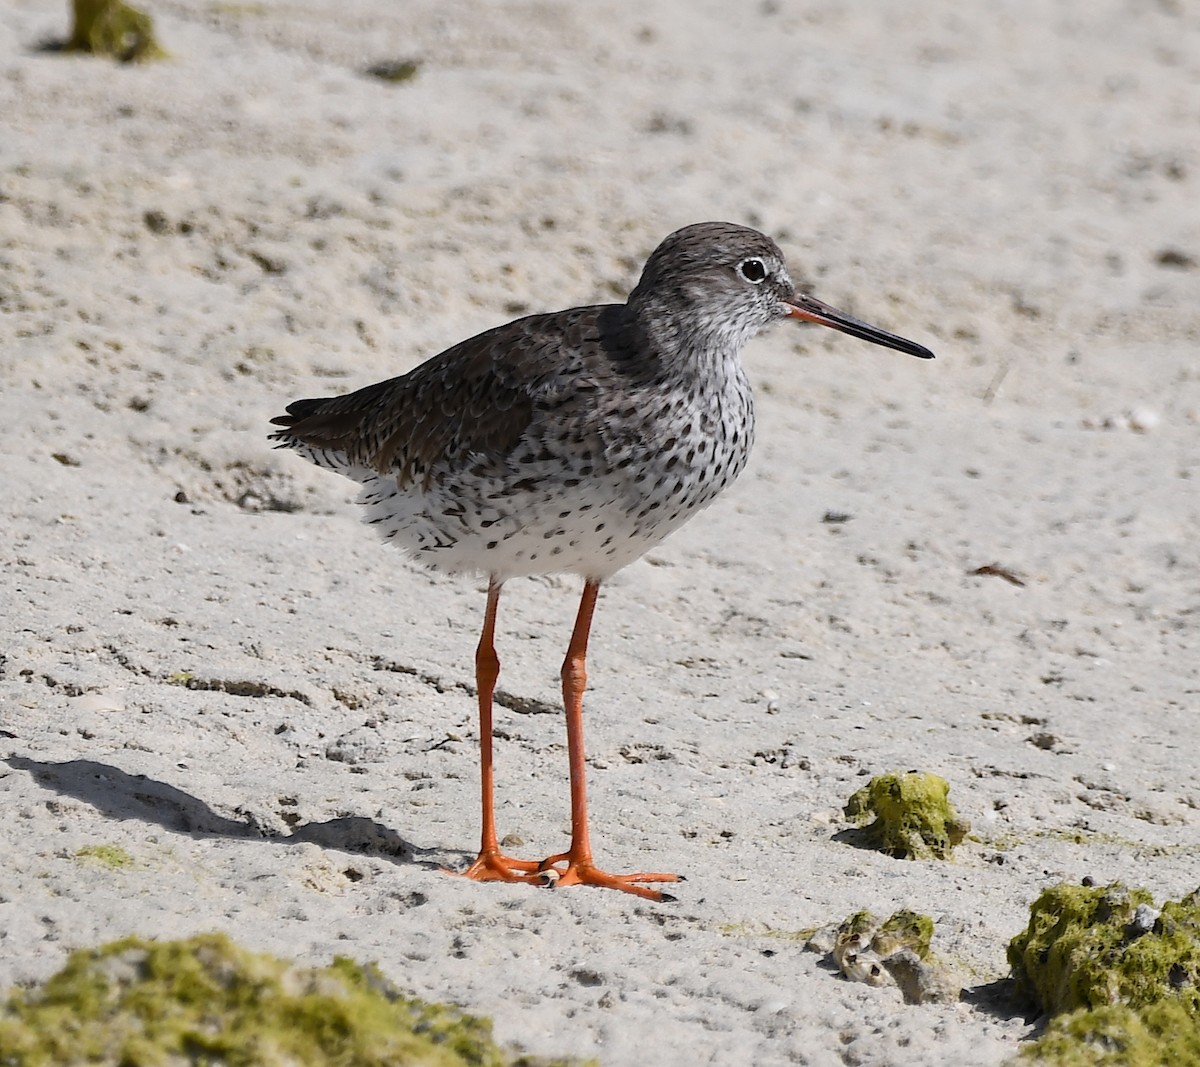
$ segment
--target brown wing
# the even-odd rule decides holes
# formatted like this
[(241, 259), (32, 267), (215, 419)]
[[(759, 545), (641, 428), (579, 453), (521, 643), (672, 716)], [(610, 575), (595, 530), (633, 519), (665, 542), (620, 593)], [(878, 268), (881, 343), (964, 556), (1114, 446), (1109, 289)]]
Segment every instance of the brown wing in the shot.
[(301, 444), (341, 454), (351, 463), (394, 474), (401, 486), (425, 479), (434, 465), (463, 459), (473, 453), (497, 460), (514, 449), (531, 422), (536, 404), (562, 390), (565, 354), (598, 337), (597, 320), (602, 307), (588, 307), (517, 320), (459, 343), (406, 374), (339, 397), (295, 401), (287, 407), (287, 414), (270, 420), (285, 429), (271, 436), (285, 447)]

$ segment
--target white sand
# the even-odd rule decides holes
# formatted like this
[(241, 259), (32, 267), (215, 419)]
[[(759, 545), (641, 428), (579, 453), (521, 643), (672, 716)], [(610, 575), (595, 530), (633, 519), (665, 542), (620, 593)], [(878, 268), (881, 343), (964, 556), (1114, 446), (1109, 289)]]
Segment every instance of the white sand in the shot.
[[(244, 944), (318, 963), (338, 953), (374, 960), (403, 987), (495, 1017), (498, 1037), (543, 1054), (578, 1053), (616, 1064), (989, 1064), (1004, 1061), (1032, 1031), (988, 993), (1039, 889), (1061, 879), (1129, 880), (1171, 898), (1200, 885), (1197, 713), (1200, 709), (1200, 12), (1181, 0), (829, 5), (808, 0), (446, 4), (435, 0), (152, 4), (173, 61), (137, 69), (35, 50), (66, 27), (65, 4), (0, 3), (0, 477), (5, 504), (0, 675), (0, 985), (49, 975), (72, 948), (121, 937), (225, 930)], [(466, 862), (478, 833), (472, 655), (483, 607), (482, 584), (426, 575), (374, 541), (349, 504), (354, 487), (267, 445), (267, 420), (288, 402), (396, 375), (463, 336), (520, 314), (623, 296), (650, 248), (679, 224), (726, 218), (770, 230), (821, 298), (936, 348), (930, 365), (825, 331), (782, 327), (748, 352), (762, 423), (752, 468), (708, 513), (606, 587), (594, 634), (588, 713), (594, 831), (601, 862), (686, 872), (676, 905), (652, 906), (616, 893), (471, 884), (436, 872)], [(578, 590), (559, 579), (511, 583), (502, 606), (500, 742), (500, 822), (535, 856), (562, 847), (567, 823), (566, 761), (556, 677)], [(846, 984), (784, 935), (869, 907), (884, 914), (904, 905), (937, 919), (936, 949), (965, 968), (976, 994), (959, 1005), (904, 1007), (897, 991)], [(841, 803), (873, 773), (914, 767), (942, 774), (977, 833), (951, 864), (900, 862), (837, 841)], [(421, 58), (415, 80), (391, 86), (359, 73), (373, 60)], [(114, 872), (74, 854), (97, 843), (125, 848), (136, 866)], [(967, 572), (994, 562), (1022, 576), (1025, 586)]]

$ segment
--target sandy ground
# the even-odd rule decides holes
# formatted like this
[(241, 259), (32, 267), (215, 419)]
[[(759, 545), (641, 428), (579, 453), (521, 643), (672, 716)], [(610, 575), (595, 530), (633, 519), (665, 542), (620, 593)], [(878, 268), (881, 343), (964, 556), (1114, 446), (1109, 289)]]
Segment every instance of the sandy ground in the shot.
[[(0, 985), (49, 975), (72, 949), (125, 935), (224, 930), (247, 945), (317, 963), (339, 953), (376, 961), (402, 987), (494, 1016), (499, 1038), (536, 1052), (597, 1055), (604, 1064), (995, 1064), (1037, 1030), (1003, 1004), (1004, 948), (1042, 887), (1063, 879), (1132, 880), (1169, 899), (1200, 885), (1200, 651), (1200, 10), (1179, 0), (829, 5), (816, 0), (596, 2), (153, 3), (170, 62), (135, 69), (38, 50), (66, 30), (65, 3), (0, 2), (0, 482), (4, 504), (0, 636)], [(476, 743), (471, 669), (483, 584), (426, 574), (374, 541), (351, 507), (352, 485), (268, 446), (266, 421), (290, 399), (338, 391), (399, 373), (460, 338), (523, 313), (621, 297), (662, 235), (700, 219), (731, 219), (771, 231), (819, 297), (936, 348), (926, 364), (825, 331), (780, 328), (747, 353), (759, 399), (760, 443), (747, 474), (710, 511), (605, 588), (594, 635), (588, 712), (595, 843), (611, 867), (684, 871), (677, 904), (654, 906), (610, 892), (467, 884), (435, 869), (465, 863), (477, 840)], [(556, 677), (577, 597), (573, 580), (512, 582), (501, 609), (500, 823), (536, 856), (561, 847), (567, 827), (566, 762)], [(957, 1005), (905, 1007), (896, 991), (845, 983), (789, 935), (865, 907), (885, 914), (907, 905), (936, 918), (935, 948), (967, 973), (968, 995)], [(942, 774), (976, 833), (951, 863), (896, 861), (847, 844), (840, 806), (871, 774), (914, 767)], [(419, 58), (417, 77), (392, 85), (361, 73), (374, 61)], [(76, 853), (94, 844), (124, 848), (134, 865), (113, 871)], [(969, 573), (987, 563), (1010, 569), (1024, 584)]]

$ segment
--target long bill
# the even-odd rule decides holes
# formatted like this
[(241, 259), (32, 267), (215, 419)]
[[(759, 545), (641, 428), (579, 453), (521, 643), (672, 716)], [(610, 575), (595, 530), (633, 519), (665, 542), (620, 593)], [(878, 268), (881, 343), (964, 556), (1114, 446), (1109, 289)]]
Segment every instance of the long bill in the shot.
[(926, 347), (859, 320), (848, 314), (805, 294), (796, 293), (786, 304), (789, 316), (835, 329), (852, 336), (924, 359), (934, 359), (934, 354)]

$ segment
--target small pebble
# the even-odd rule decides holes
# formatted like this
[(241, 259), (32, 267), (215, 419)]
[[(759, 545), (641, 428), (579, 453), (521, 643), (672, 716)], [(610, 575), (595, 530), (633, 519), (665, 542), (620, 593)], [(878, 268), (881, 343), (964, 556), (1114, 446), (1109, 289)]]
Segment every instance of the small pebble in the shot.
[(1160, 421), (1160, 417), (1157, 412), (1144, 408), (1136, 408), (1127, 414), (1128, 429), (1138, 433), (1146, 433), (1156, 428)]
[(1158, 910), (1147, 904), (1143, 903), (1137, 906), (1128, 927), (1131, 934), (1138, 936), (1149, 932), (1153, 929), (1160, 914)]

